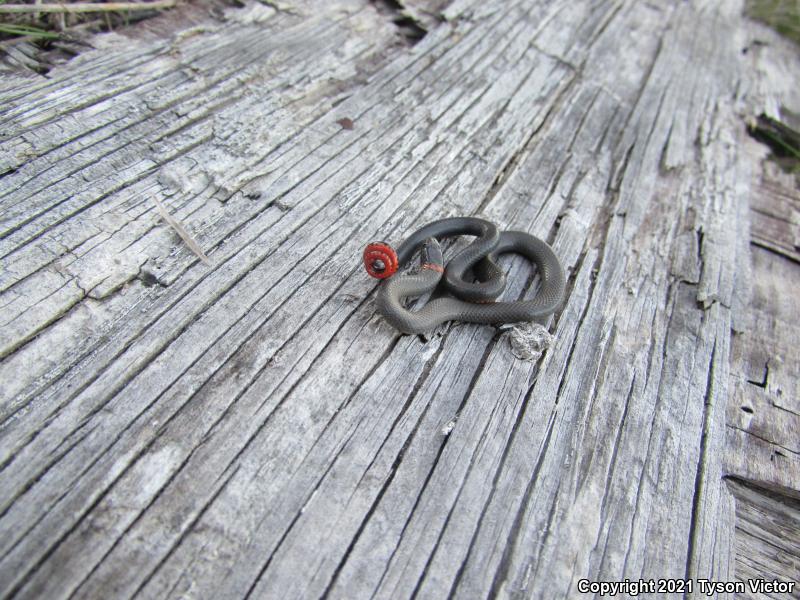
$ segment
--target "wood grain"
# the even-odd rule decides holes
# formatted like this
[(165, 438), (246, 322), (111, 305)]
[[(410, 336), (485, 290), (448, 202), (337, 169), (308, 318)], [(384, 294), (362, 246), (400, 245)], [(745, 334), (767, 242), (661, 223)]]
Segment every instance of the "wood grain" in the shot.
[[(792, 88), (768, 86), (775, 55), (800, 74), (800, 60), (783, 51), (742, 54), (754, 37), (771, 35), (743, 19), (737, 3), (602, 0), (410, 2), (401, 8), (426, 34), (411, 39), (389, 14), (362, 0), (248, 4), (168, 36), (106, 37), (46, 78), (6, 77), (0, 85), (0, 477), (0, 594), (21, 597), (539, 598), (576, 597), (578, 579), (699, 578), (735, 580), (743, 510), (729, 476), (796, 489), (796, 369), (783, 321), (796, 323), (796, 304), (751, 305), (751, 298), (775, 297), (769, 285), (798, 273), (794, 261), (776, 266), (750, 247), (751, 205), (760, 184), (764, 155), (746, 134), (745, 117), (794, 100)], [(549, 324), (555, 340), (538, 364), (515, 359), (502, 330), (450, 323), (425, 336), (401, 336), (374, 313), (374, 286), (359, 266), (361, 248), (372, 239), (402, 240), (424, 222), (471, 213), (550, 241), (569, 274), (567, 300)], [(522, 260), (509, 260), (510, 298), (535, 293), (536, 278)], [(760, 468), (764, 455), (741, 455), (761, 443), (793, 453), (786, 468)], [(153, 199), (163, 204), (209, 258), (206, 266), (160, 216)], [(739, 337), (769, 318), (771, 336), (743, 346)], [(764, 353), (770, 372), (762, 389), (757, 368)], [(744, 402), (754, 410), (743, 424)]]

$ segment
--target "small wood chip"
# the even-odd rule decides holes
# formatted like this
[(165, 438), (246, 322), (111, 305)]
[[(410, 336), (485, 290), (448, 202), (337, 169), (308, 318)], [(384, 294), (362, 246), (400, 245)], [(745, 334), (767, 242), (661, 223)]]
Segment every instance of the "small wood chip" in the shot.
[(192, 251), (201, 259), (204, 264), (209, 265), (211, 264), (207, 256), (179, 221), (174, 218), (167, 210), (165, 206), (153, 195), (153, 199), (159, 212), (162, 217), (178, 234)]
[(354, 129), (354, 125), (353, 121), (349, 118), (345, 117), (336, 121), (337, 123), (341, 125), (342, 128), (348, 130), (352, 130)]

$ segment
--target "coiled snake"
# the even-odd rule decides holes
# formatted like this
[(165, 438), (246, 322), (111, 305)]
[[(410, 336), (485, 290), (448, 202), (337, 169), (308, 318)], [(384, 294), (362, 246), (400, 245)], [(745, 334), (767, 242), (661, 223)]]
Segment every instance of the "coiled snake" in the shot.
[[(423, 333), (444, 322), (453, 320), (486, 324), (501, 324), (536, 320), (553, 312), (563, 300), (565, 285), (564, 270), (551, 248), (543, 241), (525, 232), (509, 231), (499, 232), (496, 226), (485, 220), (473, 217), (455, 217), (437, 221), (420, 228), (395, 250), (384, 242), (373, 242), (366, 247), (363, 254), (365, 268), (371, 276), (384, 280), (377, 295), (377, 310), (395, 327), (405, 333)], [(541, 279), (540, 289), (532, 300), (494, 302), (505, 288), (505, 275), (496, 262), (498, 256), (507, 253), (517, 253), (525, 256), (536, 265)], [(438, 240), (458, 235), (473, 235), (477, 238), (445, 265)], [(434, 297), (420, 310), (413, 312), (403, 306), (403, 298), (418, 296), (435, 289)], [(394, 275), (398, 269), (404, 267), (420, 246), (422, 250), (421, 269), (417, 272)], [(470, 273), (478, 279), (473, 283)]]

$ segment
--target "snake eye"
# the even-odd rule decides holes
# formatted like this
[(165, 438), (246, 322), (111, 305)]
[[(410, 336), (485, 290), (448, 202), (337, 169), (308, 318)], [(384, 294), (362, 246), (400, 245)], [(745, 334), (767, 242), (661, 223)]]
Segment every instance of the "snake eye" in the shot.
[(370, 276), (380, 279), (388, 278), (396, 272), (398, 267), (398, 259), (396, 253), (392, 247), (384, 242), (371, 242), (365, 249), (363, 255), (364, 266)]

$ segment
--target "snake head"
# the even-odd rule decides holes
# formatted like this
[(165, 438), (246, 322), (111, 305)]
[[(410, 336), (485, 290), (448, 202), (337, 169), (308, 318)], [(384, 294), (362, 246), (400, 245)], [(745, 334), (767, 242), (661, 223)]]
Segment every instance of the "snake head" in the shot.
[(378, 241), (368, 244), (363, 253), (363, 257), (364, 265), (368, 274), (374, 278), (383, 279), (390, 277), (398, 270), (398, 258), (396, 252), (388, 243)]

